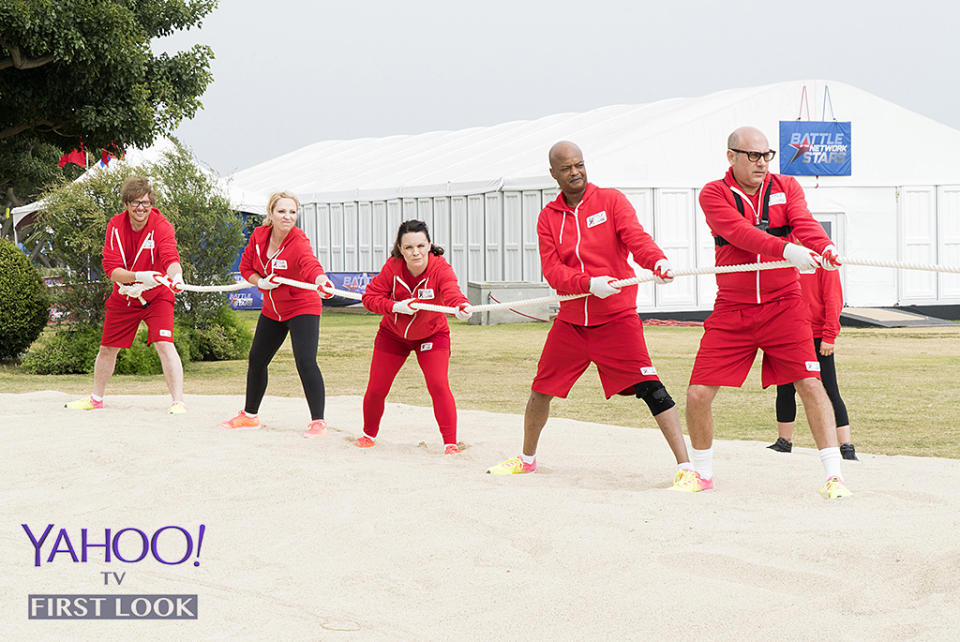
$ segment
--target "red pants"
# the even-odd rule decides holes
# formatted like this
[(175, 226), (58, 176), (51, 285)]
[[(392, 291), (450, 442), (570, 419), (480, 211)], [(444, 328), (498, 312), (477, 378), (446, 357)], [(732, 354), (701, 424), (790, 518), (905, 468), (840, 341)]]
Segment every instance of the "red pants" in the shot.
[(378, 434), (386, 397), (398, 372), (405, 362), (411, 350), (416, 352), (418, 363), (424, 376), (433, 404), (434, 414), (445, 444), (457, 444), (457, 418), (455, 401), (448, 384), (448, 373), (450, 353), (448, 333), (441, 333), (428, 338), (415, 341), (402, 340), (381, 330), (376, 337), (368, 384), (363, 403), (364, 426), (363, 432), (374, 439)]

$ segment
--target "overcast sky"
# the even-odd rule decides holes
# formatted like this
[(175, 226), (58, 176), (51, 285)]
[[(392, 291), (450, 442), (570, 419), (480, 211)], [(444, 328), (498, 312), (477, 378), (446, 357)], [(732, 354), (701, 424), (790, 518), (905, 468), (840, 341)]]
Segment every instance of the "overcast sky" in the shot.
[[(156, 49), (170, 51), (200, 42), (214, 48), (213, 81), (203, 98), (204, 109), (176, 133), (205, 162), (226, 175), (320, 140), (372, 137), (489, 125), (614, 104), (634, 104), (788, 80), (825, 79), (848, 83), (960, 130), (960, 46), (957, 38), (960, 14), (957, 3), (918, 1), (895, 3), (835, 0), (827, 2), (637, 0), (617, 2), (597, 0), (579, 2), (523, 0), (465, 3), (448, 0), (367, 1), (223, 0), (201, 27), (155, 42)], [(811, 105), (818, 118), (821, 105)]]

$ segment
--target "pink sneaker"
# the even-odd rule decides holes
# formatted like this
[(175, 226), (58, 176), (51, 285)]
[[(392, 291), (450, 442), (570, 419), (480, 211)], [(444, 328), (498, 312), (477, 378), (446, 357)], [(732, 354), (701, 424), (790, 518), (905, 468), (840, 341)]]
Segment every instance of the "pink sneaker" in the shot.
[(695, 473), (698, 484), (701, 491), (714, 489), (714, 482), (712, 477), (709, 479), (705, 479), (700, 476), (699, 473)]
[(375, 441), (366, 435), (363, 435), (354, 442), (354, 446), (361, 448), (369, 448), (375, 446)]
[(457, 444), (445, 444), (444, 454), (448, 455), (451, 454), (457, 454), (462, 453)]
[(326, 434), (327, 425), (324, 419), (319, 419), (310, 422), (308, 425), (308, 429), (303, 435), (304, 438), (313, 438), (320, 437)]
[(221, 428), (235, 431), (248, 430), (255, 430), (261, 427), (260, 421), (258, 417), (249, 417), (241, 411), (233, 418), (225, 422), (218, 424)]

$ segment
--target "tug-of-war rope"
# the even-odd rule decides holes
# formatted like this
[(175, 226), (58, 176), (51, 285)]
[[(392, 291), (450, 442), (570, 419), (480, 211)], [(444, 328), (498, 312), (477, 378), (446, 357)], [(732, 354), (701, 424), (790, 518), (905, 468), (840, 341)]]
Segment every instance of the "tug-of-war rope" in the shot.
[[(796, 267), (791, 262), (784, 260), (764, 263), (700, 267), (689, 269), (677, 269), (671, 270), (674, 277), (695, 276), (739, 272), (746, 272)], [(938, 272), (960, 274), (960, 266), (951, 266), (936, 264), (926, 264), (841, 257), (841, 264), (849, 265)], [(523, 300), (471, 306), (471, 312), (482, 312), (553, 303), (590, 296), (589, 292), (584, 294), (552, 295)], [(183, 291), (200, 292), (230, 292), (257, 287), (244, 281), (228, 285), (213, 285), (203, 286), (187, 284), (182, 285)], [(119, 293), (139, 299), (143, 291), (157, 286), (138, 283), (128, 285), (120, 285)], [(415, 309), (440, 312), (453, 315), (457, 312), (456, 308), (413, 301), (410, 306)], [(618, 288), (654, 281), (656, 277), (652, 275), (612, 281), (611, 285)], [(282, 277), (274, 277), (275, 282), (289, 286), (309, 290), (318, 290), (316, 285)], [(323, 291), (327, 293), (344, 298), (358, 301), (362, 299), (362, 294), (331, 288)]]

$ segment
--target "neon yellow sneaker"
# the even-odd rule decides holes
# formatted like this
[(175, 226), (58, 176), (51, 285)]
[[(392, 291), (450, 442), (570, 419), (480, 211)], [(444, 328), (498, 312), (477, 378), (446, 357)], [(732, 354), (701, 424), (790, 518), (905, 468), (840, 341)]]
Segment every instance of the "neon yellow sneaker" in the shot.
[(505, 461), (490, 468), (486, 471), (488, 474), (499, 475), (522, 474), (535, 472), (536, 468), (536, 462), (529, 464), (524, 463), (519, 457), (517, 457)]
[(84, 410), (103, 409), (103, 401), (96, 401), (91, 397), (72, 401), (65, 404), (66, 408), (78, 410)]
[(853, 493), (846, 487), (843, 481), (838, 477), (835, 476), (828, 478), (824, 485), (819, 491), (822, 496), (827, 499), (837, 499), (852, 496)]
[(707, 480), (702, 479), (699, 474), (692, 470), (685, 469), (681, 469), (676, 472), (671, 490), (682, 492), (699, 492), (705, 490), (713, 490), (713, 479)]
[(173, 415), (177, 415), (186, 414), (187, 410), (183, 402), (177, 402), (172, 403), (168, 410), (168, 414)]

